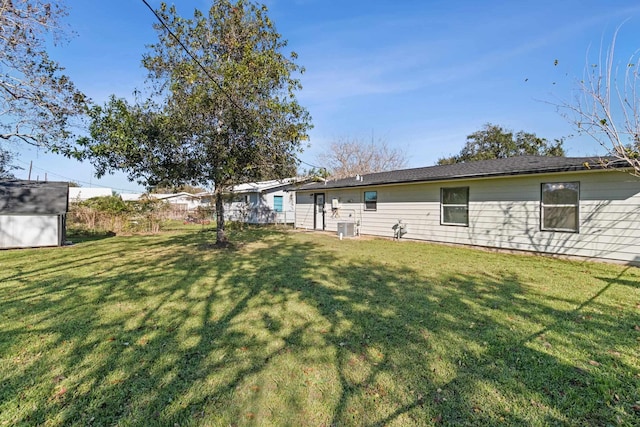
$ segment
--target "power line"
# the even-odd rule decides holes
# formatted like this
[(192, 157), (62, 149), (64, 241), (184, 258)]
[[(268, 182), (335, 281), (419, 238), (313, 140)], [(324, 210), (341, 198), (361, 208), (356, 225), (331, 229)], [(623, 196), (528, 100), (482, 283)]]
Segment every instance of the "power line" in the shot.
[(239, 106), (227, 91), (225, 91), (221, 84), (217, 81), (201, 63), (191, 52), (187, 47), (175, 34), (158, 14), (149, 4), (146, 0), (141, 0), (153, 14), (170, 36), (177, 42), (184, 51), (216, 86), (221, 93), (240, 111), (246, 116), (248, 116), (245, 110)]
[[(123, 192), (132, 193), (136, 193), (140, 192), (129, 189), (119, 188), (97, 184), (90, 182), (82, 180), (72, 178), (35, 166), (31, 168), (44, 172), (48, 175), (55, 176), (53, 177), (61, 178), (66, 181), (70, 182), (74, 182), (79, 184), (83, 184), (91, 186), (93, 188), (108, 188), (113, 190), (117, 190)], [(20, 163), (26, 166), (30, 166), (30, 164), (23, 161), (19, 159), (15, 159)]]
[[(214, 77), (209, 72), (195, 56), (191, 52), (187, 46), (181, 41), (169, 27), (162, 18), (149, 4), (146, 0), (142, 0), (142, 1), (172, 38), (177, 42), (182, 49), (197, 65), (204, 73), (208, 79), (212, 81), (218, 89), (229, 101), (233, 106), (237, 109), (247, 118), (252, 119), (248, 113), (243, 107), (239, 106), (231, 96)], [(305, 162), (300, 159), (296, 159), (300, 162), (311, 167), (327, 171), (327, 168), (318, 166)]]
[(325, 167), (321, 167), (313, 164), (311, 164), (300, 159), (298, 159), (299, 162), (308, 166), (310, 166), (317, 169), (326, 170), (326, 168)]

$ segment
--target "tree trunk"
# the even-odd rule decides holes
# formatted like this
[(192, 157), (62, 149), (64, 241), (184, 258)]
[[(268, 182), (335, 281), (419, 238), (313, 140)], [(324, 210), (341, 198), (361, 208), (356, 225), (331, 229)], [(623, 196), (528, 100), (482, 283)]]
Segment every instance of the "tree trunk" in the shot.
[(224, 212), (223, 195), (221, 191), (215, 191), (216, 217), (216, 245), (221, 246), (226, 245), (228, 242), (225, 232)]

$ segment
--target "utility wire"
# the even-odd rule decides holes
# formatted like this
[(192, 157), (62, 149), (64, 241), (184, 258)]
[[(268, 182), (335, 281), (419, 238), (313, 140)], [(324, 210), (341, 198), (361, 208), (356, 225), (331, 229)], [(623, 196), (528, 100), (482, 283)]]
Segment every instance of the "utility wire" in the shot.
[(299, 162), (308, 166), (310, 166), (317, 169), (324, 170), (326, 171), (327, 169), (325, 167), (321, 167), (313, 164), (311, 164), (300, 159), (298, 159)]
[[(44, 172), (48, 175), (63, 179), (69, 182), (74, 182), (80, 184), (84, 184), (89, 185), (93, 188), (108, 188), (113, 190), (117, 190), (122, 192), (133, 193), (138, 193), (140, 192), (129, 189), (118, 188), (94, 183), (82, 180), (71, 178), (36, 166), (32, 166), (33, 170), (38, 170)], [(31, 166), (30, 164), (23, 161), (19, 159), (15, 159), (20, 163), (26, 166)]]
[(184, 51), (198, 66), (205, 74), (216, 86), (223, 95), (239, 110), (246, 116), (248, 115), (242, 107), (238, 105), (228, 92), (224, 90), (222, 86), (190, 51), (186, 45), (180, 40), (159, 15), (149, 4), (146, 0), (141, 0), (153, 14), (167, 32), (180, 46)]
[[(142, 1), (172, 38), (177, 42), (182, 49), (197, 65), (204, 73), (215, 85), (222, 94), (228, 99), (231, 104), (245, 115), (245, 117), (250, 118), (248, 113), (240, 106), (239, 106), (231, 96), (209, 72), (191, 52), (188, 48), (175, 34), (169, 27), (162, 18), (149, 4), (146, 0), (142, 0)], [(327, 168), (318, 166), (305, 162), (298, 158), (299, 162), (315, 168), (327, 171)]]

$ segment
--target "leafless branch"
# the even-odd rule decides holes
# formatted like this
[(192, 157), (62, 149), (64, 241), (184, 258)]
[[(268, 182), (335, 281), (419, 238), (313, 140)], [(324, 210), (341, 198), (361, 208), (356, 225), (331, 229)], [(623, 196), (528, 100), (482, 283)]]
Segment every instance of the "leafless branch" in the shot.
[(400, 169), (406, 167), (408, 161), (405, 153), (399, 149), (389, 147), (387, 140), (378, 140), (375, 144), (373, 141), (369, 143), (356, 139), (341, 138), (335, 141), (330, 144), (328, 151), (318, 156), (318, 163), (327, 168), (332, 178), (337, 179), (358, 175)]
[(561, 101), (556, 105), (562, 116), (575, 125), (579, 133), (588, 135), (604, 147), (609, 155), (622, 162), (632, 168), (634, 175), (640, 176), (640, 99), (638, 89), (640, 82), (640, 51), (636, 50), (624, 64), (617, 63), (615, 53), (616, 43), (621, 27), (617, 27), (606, 53), (600, 50), (598, 62), (594, 64), (587, 62), (583, 79), (577, 82), (576, 96), (573, 102)]
[(62, 74), (63, 68), (49, 57), (46, 49), (49, 41), (56, 43), (64, 38), (67, 33), (61, 25), (61, 18), (66, 15), (66, 10), (61, 3), (41, 0), (0, 0), (0, 109), (2, 117), (0, 124), (0, 139), (9, 139), (53, 149), (57, 148), (66, 151), (74, 141), (70, 141), (69, 120), (84, 114), (87, 100), (83, 93), (77, 90), (68, 77)]

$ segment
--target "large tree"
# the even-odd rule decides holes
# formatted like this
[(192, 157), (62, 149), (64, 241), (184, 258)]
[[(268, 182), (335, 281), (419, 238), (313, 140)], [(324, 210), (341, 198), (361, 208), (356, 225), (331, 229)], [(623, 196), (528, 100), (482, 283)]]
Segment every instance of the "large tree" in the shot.
[(332, 142), (328, 147), (327, 151), (317, 156), (317, 161), (326, 168), (330, 177), (334, 179), (339, 179), (357, 175), (400, 169), (406, 167), (407, 163), (407, 156), (402, 150), (390, 147), (386, 140), (380, 140), (376, 142), (367, 142), (357, 139), (342, 138)]
[(217, 244), (226, 244), (223, 195), (233, 184), (288, 176), (296, 170), (298, 153), (310, 127), (310, 119), (306, 110), (298, 104), (295, 94), (301, 87), (297, 75), (304, 70), (295, 63), (296, 53), (285, 54), (286, 44), (267, 15), (267, 8), (247, 1), (215, 0), (207, 14), (196, 10), (190, 20), (179, 16), (174, 6), (168, 7), (163, 3), (157, 13), (161, 23), (155, 26), (159, 40), (142, 59), (148, 72), (152, 90), (146, 102), (134, 105), (113, 96), (105, 106), (92, 108), (91, 115), (90, 137), (82, 141), (87, 156), (96, 167), (99, 175), (116, 170), (127, 172), (129, 177), (149, 186), (190, 184), (214, 189), (217, 224)]
[(24, 143), (70, 154), (71, 146), (70, 118), (84, 114), (86, 105), (85, 97), (62, 72), (63, 68), (55, 61), (50, 58), (46, 49), (49, 42), (60, 42), (66, 37), (61, 24), (61, 18), (66, 15), (66, 9), (60, 3), (38, 0), (0, 0), (0, 140)]
[(560, 102), (558, 106), (562, 115), (574, 125), (579, 134), (586, 134), (601, 145), (616, 161), (612, 162), (618, 167), (621, 163), (631, 168), (634, 175), (640, 177), (640, 50), (635, 50), (626, 61), (616, 60), (615, 49), (619, 27), (614, 34), (611, 44), (604, 54), (600, 55), (596, 62), (587, 65), (583, 77), (578, 81), (574, 99)]
[(531, 133), (521, 131), (514, 133), (499, 126), (488, 123), (481, 129), (467, 136), (467, 141), (459, 154), (439, 159), (437, 163), (441, 165), (466, 162), (480, 160), (497, 159), (525, 155), (556, 156), (564, 156), (563, 139), (557, 139), (552, 143)]

